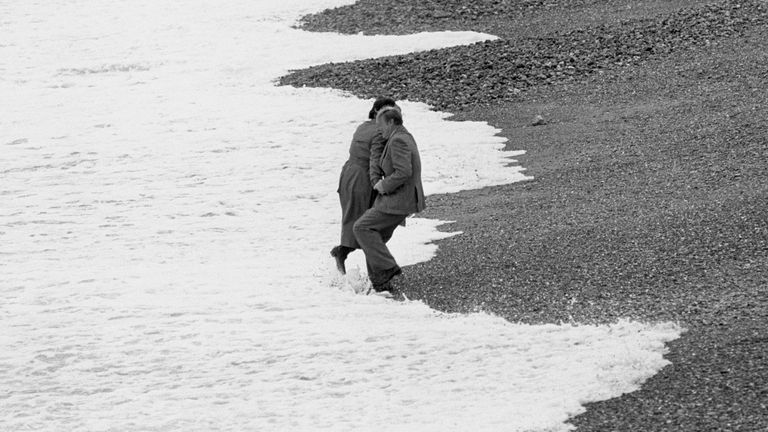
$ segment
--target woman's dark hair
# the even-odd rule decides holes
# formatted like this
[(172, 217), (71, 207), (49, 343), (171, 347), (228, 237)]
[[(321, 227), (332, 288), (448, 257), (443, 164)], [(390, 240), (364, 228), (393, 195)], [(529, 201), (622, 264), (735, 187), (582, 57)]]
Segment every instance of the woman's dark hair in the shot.
[(387, 97), (380, 97), (375, 100), (372, 108), (369, 112), (368, 119), (375, 119), (378, 111), (382, 108), (388, 106), (395, 106), (396, 102), (392, 99)]

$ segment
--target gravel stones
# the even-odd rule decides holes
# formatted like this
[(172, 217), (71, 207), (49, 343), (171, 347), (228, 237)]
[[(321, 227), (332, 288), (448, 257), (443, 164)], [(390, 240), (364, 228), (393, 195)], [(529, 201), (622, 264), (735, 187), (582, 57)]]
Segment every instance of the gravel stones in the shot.
[(668, 55), (682, 50), (714, 43), (721, 39), (738, 35), (768, 22), (768, 7), (761, 1), (725, 1), (697, 8), (684, 9), (667, 16), (622, 22), (618, 25), (587, 27), (543, 37), (517, 40), (504, 39), (445, 49), (340, 64), (322, 65), (294, 72), (279, 79), (282, 85), (344, 88), (365, 99), (387, 94), (396, 99), (425, 101), (437, 109), (455, 112), (470, 106), (491, 104), (496, 102), (519, 100), (522, 92), (535, 87), (577, 81), (601, 71), (635, 65), (650, 58)]
[(551, 9), (572, 10), (591, 5), (606, 5), (606, 0), (571, 0), (567, 1), (543, 0), (477, 0), (473, 1), (455, 0), (411, 0), (407, 1), (389, 0), (363, 0), (353, 4), (302, 17), (300, 28), (312, 31), (331, 31), (349, 34), (403, 34), (427, 31), (458, 30), (476, 28), (479, 22), (501, 18), (507, 20), (520, 18), (529, 14)]

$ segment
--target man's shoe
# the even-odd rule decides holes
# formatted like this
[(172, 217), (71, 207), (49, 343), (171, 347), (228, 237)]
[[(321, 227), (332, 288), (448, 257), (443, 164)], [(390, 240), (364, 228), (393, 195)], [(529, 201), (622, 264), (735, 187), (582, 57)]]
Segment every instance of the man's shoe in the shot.
[[(375, 273), (369, 276), (374, 290), (380, 291), (376, 288), (378, 287), (391, 286), (390, 282), (393, 278), (395, 276), (402, 274), (402, 271), (399, 266), (395, 266), (395, 267)], [(387, 290), (388, 288), (382, 289)]]
[(378, 293), (389, 292), (393, 291), (392, 290), (392, 285), (389, 281), (382, 284), (372, 284), (372, 290)]
[(382, 285), (387, 284), (396, 276), (402, 274), (402, 269), (398, 266), (380, 272), (377, 278), (378, 279), (376, 285)]
[(389, 299), (394, 299), (394, 294), (387, 290), (383, 290), (385, 291), (375, 291), (370, 295), (375, 295), (381, 297)]
[(383, 284), (372, 284), (371, 289), (372, 287), (372, 293), (370, 289), (368, 293), (369, 294), (375, 295), (387, 298), (393, 298), (393, 288), (391, 282), (387, 282)]

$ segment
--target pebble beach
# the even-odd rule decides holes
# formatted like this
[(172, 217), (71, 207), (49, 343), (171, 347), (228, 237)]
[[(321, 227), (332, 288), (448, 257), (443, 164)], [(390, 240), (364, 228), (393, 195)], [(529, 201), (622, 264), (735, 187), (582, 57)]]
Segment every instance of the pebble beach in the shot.
[(581, 431), (760, 431), (768, 424), (768, 197), (768, 92), (765, 87), (768, 56), (768, 5), (762, 1), (520, 1), (363, 1), (302, 18), (300, 29), (355, 34), (409, 34), (423, 31), (468, 30), (495, 34), (499, 39), (469, 45), (361, 61), (329, 64), (293, 71), (279, 80), (283, 85), (337, 88), (365, 98), (383, 95), (426, 103), (461, 120), (484, 121), (501, 130), (509, 150), (526, 150), (515, 158), (531, 181), (429, 197), (426, 217), (455, 221), (444, 228), (464, 233), (438, 241), (437, 255), (428, 262), (407, 267), (396, 287), (408, 296), (443, 312), (490, 312), (512, 322), (602, 324), (628, 318), (646, 322), (673, 321), (688, 330), (670, 345), (669, 364), (636, 391), (587, 406), (586, 412), (568, 421)]
[[(280, 76), (312, 66), (400, 55), (497, 40), (498, 36), (470, 31), (433, 32), (396, 36), (306, 32), (294, 27), (302, 16), (353, 2), (349, 0), (233, 0), (222, 6), (169, 0), (140, 0), (106, 5), (97, 0), (59, 0), (43, 3), (0, 3), (4, 39), (0, 46), (0, 128), (3, 153), (0, 231), (0, 431), (281, 431), (286, 430), (379, 431), (568, 431), (585, 406), (632, 392), (672, 363), (665, 357), (686, 328), (671, 319), (586, 321), (528, 323), (506, 319), (485, 304), (453, 314), (445, 307), (362, 294), (370, 287), (361, 253), (355, 251), (347, 262), (347, 275), (340, 275), (327, 252), (338, 240), (338, 173), (349, 147), (349, 131), (365, 119), (372, 102), (335, 89), (275, 85)], [(438, 240), (463, 236), (456, 224), (433, 216), (453, 193), (536, 182), (516, 158), (526, 152), (486, 120), (453, 122), (421, 101), (399, 101), (423, 153), (424, 183), (434, 201), (430, 218), (411, 218), (390, 243), (399, 263), (409, 269), (434, 257)], [(416, 298), (418, 287), (441, 288), (442, 281), (432, 280), (399, 287)], [(464, 273), (456, 286), (484, 287), (487, 280), (472, 286)], [(537, 114), (537, 127), (551, 125), (551, 116)], [(434, 271), (413, 274), (434, 278)]]

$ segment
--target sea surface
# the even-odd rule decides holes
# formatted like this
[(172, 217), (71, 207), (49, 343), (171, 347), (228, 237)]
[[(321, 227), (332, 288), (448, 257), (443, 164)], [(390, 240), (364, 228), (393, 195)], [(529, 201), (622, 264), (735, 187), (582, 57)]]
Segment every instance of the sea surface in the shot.
[[(28, 1), (0, 1), (0, 431), (273, 431), (296, 430), (369, 431), (569, 431), (568, 418), (583, 411), (583, 404), (632, 391), (667, 364), (665, 343), (679, 336), (681, 329), (672, 323), (642, 323), (624, 320), (604, 326), (515, 324), (481, 311), (464, 315), (439, 313), (416, 301), (397, 302), (367, 295), (362, 253), (351, 255), (348, 278), (337, 275), (328, 252), (339, 239), (338, 175), (354, 128), (365, 119), (371, 103), (337, 90), (277, 87), (274, 80), (288, 71), (311, 65), (398, 54), (493, 39), (492, 35), (464, 32), (429, 33), (406, 36), (348, 36), (300, 31), (292, 27), (300, 15), (352, 2), (339, 0), (123, 1), (73, 0)], [(434, 112), (422, 103), (402, 101), (406, 125), (419, 143), (428, 195), (528, 180), (522, 167), (510, 164), (520, 152), (506, 152), (498, 130), (484, 123), (447, 121), (448, 113)], [(428, 260), (436, 250), (435, 240), (456, 234), (445, 221), (413, 218), (395, 233), (391, 247), (401, 266)]]

